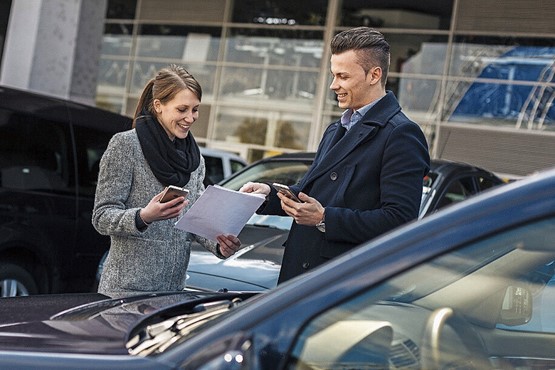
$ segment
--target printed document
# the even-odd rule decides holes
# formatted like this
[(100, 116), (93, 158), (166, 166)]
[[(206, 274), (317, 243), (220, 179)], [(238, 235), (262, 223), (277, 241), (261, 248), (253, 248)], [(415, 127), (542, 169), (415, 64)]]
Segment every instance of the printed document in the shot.
[(185, 214), (176, 222), (175, 227), (182, 230), (187, 231), (217, 242), (216, 236), (223, 234), (231, 234), (237, 236), (250, 218), (262, 204), (265, 200), (265, 196), (261, 194), (244, 193), (232, 190), (216, 185), (210, 185)]

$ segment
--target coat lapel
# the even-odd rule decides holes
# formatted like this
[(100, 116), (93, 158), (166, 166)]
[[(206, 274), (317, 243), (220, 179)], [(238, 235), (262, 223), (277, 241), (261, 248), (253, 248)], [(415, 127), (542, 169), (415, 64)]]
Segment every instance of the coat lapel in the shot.
[[(354, 126), (341, 137), (337, 139), (337, 131), (332, 139), (325, 149), (326, 152), (322, 159), (308, 176), (306, 179), (305, 184), (309, 183), (314, 179), (325, 173), (335, 165), (343, 160), (357, 147), (373, 137), (378, 130), (377, 126), (364, 124), (360, 123)], [(341, 127), (340, 123), (337, 124)]]
[(328, 143), (323, 145), (321, 149), (325, 154), (319, 162), (307, 175), (303, 184), (303, 188), (308, 184), (323, 174), (343, 160), (354, 150), (359, 146), (371, 139), (378, 133), (380, 127), (385, 126), (390, 119), (401, 110), (399, 105), (392, 92), (388, 92), (375, 106), (371, 108), (361, 120), (342, 136), (339, 132), (341, 125), (339, 121), (334, 124), (338, 128), (332, 133), (330, 132), (331, 139)]

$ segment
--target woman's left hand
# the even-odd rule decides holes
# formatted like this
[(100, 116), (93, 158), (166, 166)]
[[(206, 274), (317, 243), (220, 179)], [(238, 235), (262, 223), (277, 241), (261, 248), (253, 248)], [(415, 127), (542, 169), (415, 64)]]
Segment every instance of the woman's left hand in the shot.
[(236, 253), (240, 249), (241, 243), (237, 237), (233, 235), (227, 235), (221, 234), (217, 238), (219, 245), (220, 254), (226, 258)]

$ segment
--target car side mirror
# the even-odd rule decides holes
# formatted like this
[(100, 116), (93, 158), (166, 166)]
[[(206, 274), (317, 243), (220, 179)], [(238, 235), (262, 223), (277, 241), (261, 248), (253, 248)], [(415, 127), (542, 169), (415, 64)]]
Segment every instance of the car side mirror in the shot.
[(531, 294), (529, 290), (525, 288), (516, 286), (509, 286), (506, 290), (499, 319), (499, 323), (509, 326), (514, 326), (526, 324), (531, 320), (533, 303)]

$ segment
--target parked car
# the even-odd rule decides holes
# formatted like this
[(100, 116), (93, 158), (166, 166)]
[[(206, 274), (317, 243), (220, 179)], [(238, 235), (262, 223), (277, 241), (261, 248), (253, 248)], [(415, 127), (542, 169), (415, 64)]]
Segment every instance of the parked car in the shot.
[(205, 180), (204, 182), (205, 186), (211, 185), (219, 182), (237, 172), (247, 166), (247, 162), (241, 157), (231, 152), (224, 150), (202, 147), (200, 147), (201, 153), (205, 160), (206, 169)]
[(264, 293), (193, 291), (122, 296), (109, 298), (98, 294), (76, 294), (3, 298), (0, 308), (0, 368), (21, 369), (39, 366), (43, 369), (261, 369), (366, 369), (370, 368), (409, 369), (546, 369), (554, 367), (555, 320), (552, 308), (555, 297), (555, 169), (483, 193), (376, 238), (335, 259)]
[[(205, 250), (202, 246), (194, 244), (187, 275), (187, 285), (214, 290), (220, 289), (254, 291), (266, 290), (276, 286), (284, 250), (283, 246), (292, 223), (292, 217), (268, 215), (254, 215), (239, 235), (240, 240), (245, 247), (233, 256), (225, 260), (221, 260)], [(423, 181), (423, 192), (419, 218), (430, 214), (450, 204), (457, 203), (473, 195), (490, 188), (505, 183), (502, 179), (487, 170), (468, 164), (443, 160), (432, 160), (430, 171)], [(251, 165), (218, 184), (236, 191), (248, 181), (278, 182), (289, 185), (297, 183), (307, 170), (314, 158), (314, 153), (295, 153), (266, 158)]]
[(93, 286), (96, 269), (100, 259), (109, 246), (109, 239), (98, 234), (91, 225), (91, 219), (99, 162), (109, 140), (114, 133), (130, 128), (132, 119), (111, 112), (69, 101), (6, 87), (0, 87), (0, 297), (26, 294), (89, 291)]

